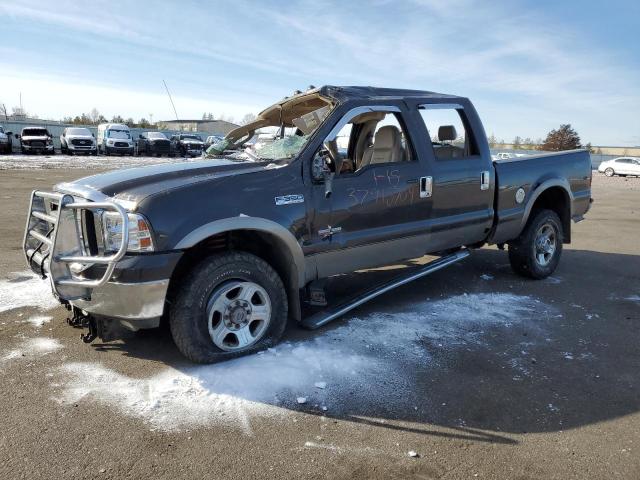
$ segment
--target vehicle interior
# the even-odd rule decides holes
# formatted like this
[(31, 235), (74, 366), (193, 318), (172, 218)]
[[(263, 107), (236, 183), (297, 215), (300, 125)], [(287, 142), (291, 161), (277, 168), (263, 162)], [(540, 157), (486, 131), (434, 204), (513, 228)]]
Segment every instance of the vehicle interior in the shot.
[(336, 162), (335, 170), (337, 174), (355, 173), (370, 165), (410, 161), (415, 158), (411, 147), (408, 143), (405, 129), (396, 114), (385, 112), (367, 112), (355, 117), (341, 129), (336, 138), (325, 142), (325, 146), (331, 153)]

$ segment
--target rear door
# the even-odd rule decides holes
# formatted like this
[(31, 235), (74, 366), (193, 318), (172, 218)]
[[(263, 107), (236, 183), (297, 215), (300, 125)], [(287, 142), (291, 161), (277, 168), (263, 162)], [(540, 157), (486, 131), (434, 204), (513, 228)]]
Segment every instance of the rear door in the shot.
[(429, 219), (430, 247), (431, 251), (476, 243), (485, 240), (493, 224), (494, 207), (495, 172), (483, 128), (473, 106), (463, 98), (458, 101), (435, 100), (431, 102), (414, 101), (410, 103), (413, 108), (416, 123), (421, 131), (417, 137), (421, 143), (418, 149), (422, 151), (430, 171), (429, 175), (433, 177), (432, 206)]

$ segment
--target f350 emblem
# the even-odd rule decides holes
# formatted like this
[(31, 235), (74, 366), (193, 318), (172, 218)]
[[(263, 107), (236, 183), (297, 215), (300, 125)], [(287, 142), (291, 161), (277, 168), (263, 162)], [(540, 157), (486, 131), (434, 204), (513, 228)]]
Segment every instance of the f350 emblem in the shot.
[(275, 197), (275, 203), (277, 206), (284, 205), (302, 203), (304, 203), (304, 195), (300, 194), (294, 194), (290, 195), (279, 196)]

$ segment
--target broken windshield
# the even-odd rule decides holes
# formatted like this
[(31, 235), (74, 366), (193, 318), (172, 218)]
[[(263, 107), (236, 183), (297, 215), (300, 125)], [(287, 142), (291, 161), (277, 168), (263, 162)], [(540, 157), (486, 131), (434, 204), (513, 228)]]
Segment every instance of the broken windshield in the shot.
[(207, 156), (211, 157), (222, 156), (246, 160), (261, 161), (268, 161), (289, 160), (297, 156), (305, 146), (313, 134), (323, 123), (329, 114), (333, 106), (328, 99), (322, 97), (316, 92), (310, 92), (306, 94), (301, 94), (274, 105), (261, 112), (255, 121), (231, 131), (225, 138), (216, 142), (207, 149)]

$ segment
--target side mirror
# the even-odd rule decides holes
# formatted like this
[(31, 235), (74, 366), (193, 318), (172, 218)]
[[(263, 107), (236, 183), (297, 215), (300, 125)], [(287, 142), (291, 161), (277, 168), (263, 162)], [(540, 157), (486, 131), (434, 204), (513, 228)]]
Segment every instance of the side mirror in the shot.
[(331, 167), (334, 164), (328, 152), (323, 149), (318, 152), (318, 154), (314, 157), (312, 165), (312, 178), (315, 183), (324, 183), (325, 187), (325, 198), (329, 198), (332, 193), (332, 187), (335, 174)]
[(8, 136), (10, 136), (14, 133), (10, 131), (6, 132), (7, 137)]
[(21, 137), (21, 135), (20, 134), (16, 134), (14, 135), (16, 139), (20, 139)]
[(66, 137), (66, 132), (63, 132), (62, 137)]
[(144, 137), (141, 133), (139, 136), (139, 139), (144, 139)]
[(91, 133), (93, 134), (91, 134), (93, 138), (95, 138), (95, 134)]

